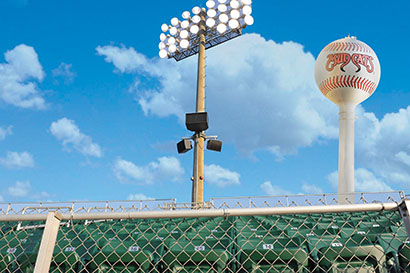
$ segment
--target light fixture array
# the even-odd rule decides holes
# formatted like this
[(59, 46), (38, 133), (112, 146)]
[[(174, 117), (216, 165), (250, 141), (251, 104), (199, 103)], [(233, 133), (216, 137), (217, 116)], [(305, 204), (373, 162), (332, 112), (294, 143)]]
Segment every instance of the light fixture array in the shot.
[(160, 36), (159, 51), (160, 58), (173, 58), (178, 61), (198, 53), (200, 30), (201, 24), (205, 24), (205, 45), (206, 49), (214, 46), (241, 35), (241, 30), (247, 26), (253, 24), (254, 20), (252, 16), (252, 0), (208, 0), (206, 4), (207, 9), (198, 7), (192, 8), (192, 14), (188, 11), (181, 13), (184, 20), (180, 21), (177, 17), (172, 18), (170, 24), (163, 24), (161, 27), (162, 32)]

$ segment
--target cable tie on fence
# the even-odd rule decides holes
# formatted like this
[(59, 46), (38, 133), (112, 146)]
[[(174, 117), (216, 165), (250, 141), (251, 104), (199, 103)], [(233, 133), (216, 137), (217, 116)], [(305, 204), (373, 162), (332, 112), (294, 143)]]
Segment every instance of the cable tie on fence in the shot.
[(229, 214), (229, 209), (223, 209), (223, 217), (225, 218), (229, 217), (230, 213)]

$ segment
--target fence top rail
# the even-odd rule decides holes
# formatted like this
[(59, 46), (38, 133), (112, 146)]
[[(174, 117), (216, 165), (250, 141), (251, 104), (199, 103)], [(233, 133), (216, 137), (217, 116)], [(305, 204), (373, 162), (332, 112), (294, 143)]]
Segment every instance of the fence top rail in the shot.
[[(213, 217), (246, 216), (288, 215), (303, 214), (328, 213), (362, 212), (381, 211), (387, 211), (398, 210), (399, 203), (391, 202), (389, 203), (355, 204), (341, 205), (317, 206), (282, 207), (266, 208), (256, 208), (212, 209), (171, 210), (115, 212), (77, 213), (62, 213), (62, 220), (76, 220), (81, 221), (90, 220), (131, 219), (147, 219), (190, 218)], [(0, 215), (0, 222), (35, 221), (45, 221), (48, 214), (24, 214), (22, 215)]]
[[(73, 201), (51, 202), (11, 203), (0, 203), (0, 216), (5, 215), (35, 215), (42, 214), (46, 215), (50, 211), (57, 211), (62, 214), (85, 214), (90, 215), (102, 213), (115, 213), (169, 211), (174, 211), (209, 210), (265, 208), (286, 208), (290, 207), (327, 206), (331, 206), (338, 205), (337, 194), (312, 194), (310, 195), (261, 196), (244, 197), (211, 198), (209, 202), (199, 204), (187, 203), (177, 203), (175, 199), (134, 200), (120, 201)], [(359, 205), (378, 203), (399, 203), (406, 198), (405, 193), (399, 190), (394, 192), (364, 193), (354, 193), (354, 204)]]

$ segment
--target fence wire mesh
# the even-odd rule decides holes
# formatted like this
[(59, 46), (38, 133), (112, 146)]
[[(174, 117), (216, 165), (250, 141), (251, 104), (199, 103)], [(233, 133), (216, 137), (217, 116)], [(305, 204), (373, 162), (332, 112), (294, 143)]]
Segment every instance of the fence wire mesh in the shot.
[[(39, 223), (33, 222), (18, 223), (16, 222), (0, 222), (0, 272), (33, 272), (36, 259), (44, 228), (44, 222)], [(40, 223), (43, 227), (38, 227)], [(16, 227), (21, 226), (19, 229)]]
[[(410, 272), (410, 243), (400, 215), (398, 211), (305, 214), (301, 215), (220, 217), (161, 219), (112, 220), (86, 221), (62, 221), (60, 226), (49, 272), (292, 272)], [(0, 272), (33, 272), (34, 267), (44, 227), (44, 222), (0, 222)]]

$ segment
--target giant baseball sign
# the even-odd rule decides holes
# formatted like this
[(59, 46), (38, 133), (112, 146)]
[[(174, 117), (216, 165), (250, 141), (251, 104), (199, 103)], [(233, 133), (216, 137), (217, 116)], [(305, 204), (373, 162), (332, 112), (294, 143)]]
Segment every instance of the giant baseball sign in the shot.
[(338, 105), (341, 104), (350, 103), (355, 105), (360, 103), (373, 94), (379, 82), (380, 76), (380, 65), (377, 57), (375, 53), (369, 46), (353, 37), (348, 37), (333, 42), (328, 45), (322, 50), (317, 59), (315, 66), (315, 78), (320, 90), (325, 96)]

